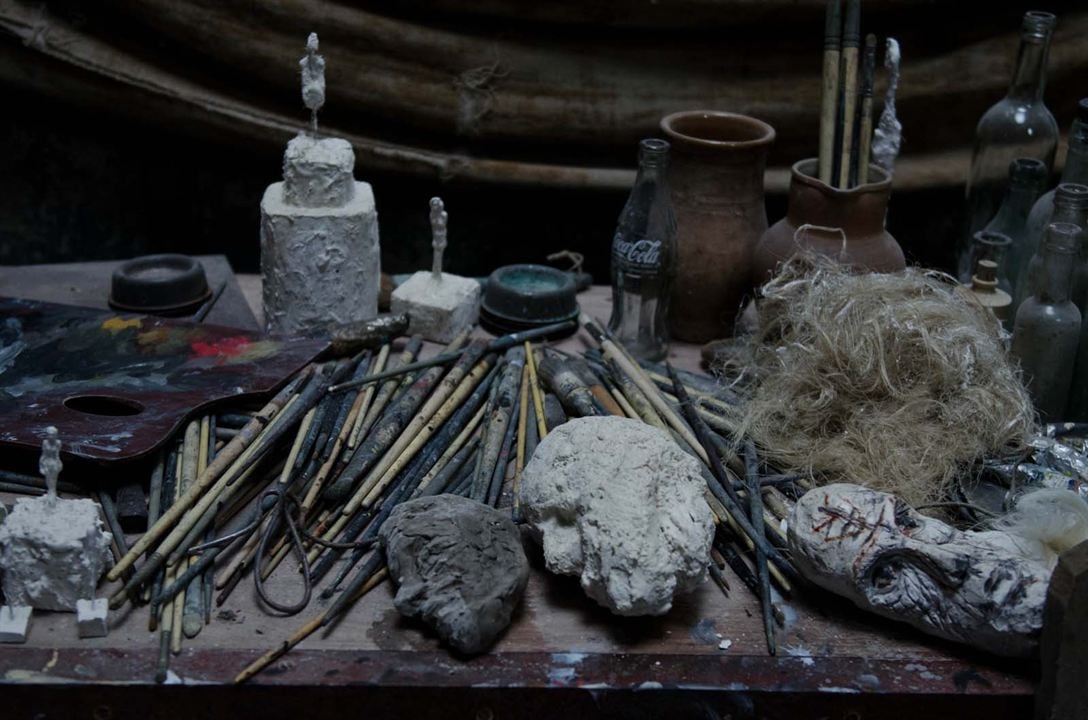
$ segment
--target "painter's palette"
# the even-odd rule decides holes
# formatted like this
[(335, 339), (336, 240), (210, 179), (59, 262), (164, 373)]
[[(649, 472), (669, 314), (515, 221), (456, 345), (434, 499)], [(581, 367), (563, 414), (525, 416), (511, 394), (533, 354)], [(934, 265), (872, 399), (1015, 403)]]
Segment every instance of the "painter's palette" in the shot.
[(232, 328), (19, 299), (0, 297), (0, 445), (38, 447), (46, 426), (57, 426), (65, 452), (96, 460), (131, 460), (153, 451), (194, 411), (216, 401), (270, 392), (317, 355), (327, 344), (317, 340), (286, 340)]

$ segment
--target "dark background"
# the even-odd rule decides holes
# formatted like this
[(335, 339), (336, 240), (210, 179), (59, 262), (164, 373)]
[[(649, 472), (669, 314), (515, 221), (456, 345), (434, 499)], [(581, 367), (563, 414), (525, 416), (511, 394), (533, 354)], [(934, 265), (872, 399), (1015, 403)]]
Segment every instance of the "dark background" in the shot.
[[(16, 36), (0, 33), (3, 57), (32, 57), (32, 65), (42, 76), (28, 83), (0, 81), (5, 110), (0, 116), (0, 265), (120, 258), (158, 252), (225, 253), (239, 272), (257, 272), (259, 264), (258, 205), (265, 187), (281, 177), (282, 145), (236, 133), (210, 133), (179, 120), (126, 108), (123, 94), (93, 103), (66, 99), (65, 92), (39, 92), (57, 61), (35, 52)], [(503, 263), (544, 260), (547, 254), (566, 248), (586, 254), (586, 268), (600, 284), (608, 281), (608, 253), (615, 222), (626, 196), (623, 190), (566, 189), (528, 185), (506, 185), (458, 180), (446, 183), (432, 177), (374, 169), (359, 161), (355, 176), (372, 184), (378, 205), (384, 271), (410, 272), (428, 264), (430, 255), (427, 200), (441, 194), (450, 214), (450, 248), (446, 256), (450, 271), (482, 276)], [(894, 191), (887, 224), (913, 263), (950, 268), (952, 244), (963, 223), (963, 185), (938, 183), (924, 189)], [(981, 36), (990, 25), (1014, 36), (1023, 7), (1017, 3), (991, 3), (992, 12), (973, 14), (970, 26)], [(1064, 134), (1077, 96), (1088, 92), (1067, 80), (1046, 96)], [(905, 117), (905, 153), (928, 132), (925, 122), (939, 128), (943, 120), (937, 112), (931, 118)], [(769, 194), (766, 203), (771, 223), (785, 214), (785, 195)], [(901, 36), (926, 36), (926, 27), (901, 27)], [(634, 167), (635, 147), (631, 144), (628, 167)], [(978, 115), (959, 121), (972, 124)]]

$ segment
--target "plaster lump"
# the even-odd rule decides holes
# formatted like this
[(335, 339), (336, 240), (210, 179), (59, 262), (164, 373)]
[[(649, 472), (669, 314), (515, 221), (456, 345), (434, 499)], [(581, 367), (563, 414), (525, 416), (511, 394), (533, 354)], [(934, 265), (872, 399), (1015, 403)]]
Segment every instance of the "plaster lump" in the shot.
[(583, 590), (600, 604), (618, 615), (662, 615), (670, 609), (676, 594), (693, 590), (705, 577), (714, 528), (712, 514), (704, 498), (705, 486), (698, 461), (681, 450), (666, 432), (631, 419), (612, 417), (577, 418), (558, 427), (541, 442), (523, 473), (519, 496), (522, 510), (535, 538), (542, 544), (547, 569), (555, 573), (579, 576)]

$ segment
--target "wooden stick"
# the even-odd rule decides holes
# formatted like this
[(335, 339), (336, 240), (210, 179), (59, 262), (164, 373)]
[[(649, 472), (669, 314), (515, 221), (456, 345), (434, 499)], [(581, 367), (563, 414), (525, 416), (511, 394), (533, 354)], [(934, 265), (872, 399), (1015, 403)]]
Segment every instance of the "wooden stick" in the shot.
[(240, 433), (217, 454), (216, 458), (184, 496), (180, 497), (132, 547), (127, 555), (120, 560), (107, 574), (108, 581), (116, 581), (127, 568), (131, 567), (146, 550), (176, 524), (183, 514), (191, 508), (210, 486), (219, 480), (261, 433), (267, 425), (287, 404), (299, 386), (312, 372), (312, 366), (308, 366), (286, 385), (253, 419), (249, 421)]
[(862, 66), (860, 119), (859, 124), (859, 134), (858, 157), (856, 173), (857, 184), (862, 185), (868, 183), (873, 127), (873, 96), (877, 37), (871, 33), (866, 36), (866, 40)]
[(528, 367), (528, 362), (522, 369), (519, 405), (515, 475), (512, 487), (512, 491), (515, 517), (520, 511), (519, 492), (521, 475), (525, 464), (525, 453), (527, 441), (527, 430), (529, 410), (529, 383), (530, 379)]
[[(751, 521), (756, 533), (765, 535), (764, 518), (761, 489), (759, 481), (758, 466), (754, 443), (748, 439), (745, 452), (746, 477)], [(768, 652), (772, 656), (776, 654), (772, 600), (767, 558), (761, 548), (757, 545), (754, 552), (760, 591), (763, 621)]]
[(822, 76), (818, 168), (819, 179), (824, 183), (831, 184), (835, 153), (835, 130), (839, 99), (840, 48), (841, 38), (841, 0), (828, 0), (826, 9)]
[[(347, 449), (352, 451), (356, 447), (361, 433), (363, 424), (368, 414), (373, 400), (379, 388), (375, 383), (367, 386), (356, 398), (358, 409), (352, 423), (352, 427), (348, 437)], [(371, 364), (370, 371), (375, 372), (384, 371), (390, 350), (391, 345), (387, 344), (382, 346), (377, 357)], [(410, 354), (405, 360), (403, 354), (401, 363), (405, 364), (412, 361)]]
[(481, 502), (486, 502), (496, 465), (505, 440), (507, 424), (510, 424), (514, 401), (518, 393), (517, 384), (521, 375), (521, 368), (525, 361), (524, 352), (519, 348), (508, 351), (506, 358), (506, 364), (494, 387), (494, 396), (490, 405), (487, 422), (484, 429), (484, 436), (476, 466), (471, 497)]
[(543, 406), (543, 399), (540, 387), (540, 381), (537, 373), (534, 352), (531, 342), (524, 342), (525, 360), (529, 373), (531, 395), (538, 427), (539, 438), (542, 439), (547, 435), (547, 430)]
[(838, 184), (839, 189), (846, 189), (850, 187), (850, 172), (855, 163), (854, 135), (857, 106), (859, 46), (860, 38), (860, 0), (846, 0), (845, 21), (843, 35), (841, 63), (842, 125), (842, 138)]

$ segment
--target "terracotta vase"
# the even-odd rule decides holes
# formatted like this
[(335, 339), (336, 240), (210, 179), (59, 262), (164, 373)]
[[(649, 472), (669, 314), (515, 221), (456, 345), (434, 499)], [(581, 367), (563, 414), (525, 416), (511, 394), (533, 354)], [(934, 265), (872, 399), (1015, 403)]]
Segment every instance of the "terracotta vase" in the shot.
[(677, 222), (676, 249), (677, 259), (671, 299), (669, 325), (672, 336), (680, 340), (700, 343), (730, 335), (744, 295), (751, 289), (751, 256), (755, 244), (767, 226), (763, 184), (766, 155), (776, 135), (771, 125), (754, 118), (733, 113), (706, 111), (689, 111), (667, 115), (660, 124), (672, 147), (668, 178)]
[(905, 268), (903, 251), (895, 239), (885, 228), (885, 217), (892, 184), (891, 176), (876, 165), (871, 165), (869, 172), (872, 181), (848, 190), (835, 189), (816, 178), (818, 160), (810, 159), (798, 162), (792, 166), (787, 215), (765, 231), (756, 248), (752, 264), (753, 284), (758, 287), (771, 277), (780, 263), (790, 257), (801, 247), (811, 249), (859, 269), (881, 272), (895, 272)]

